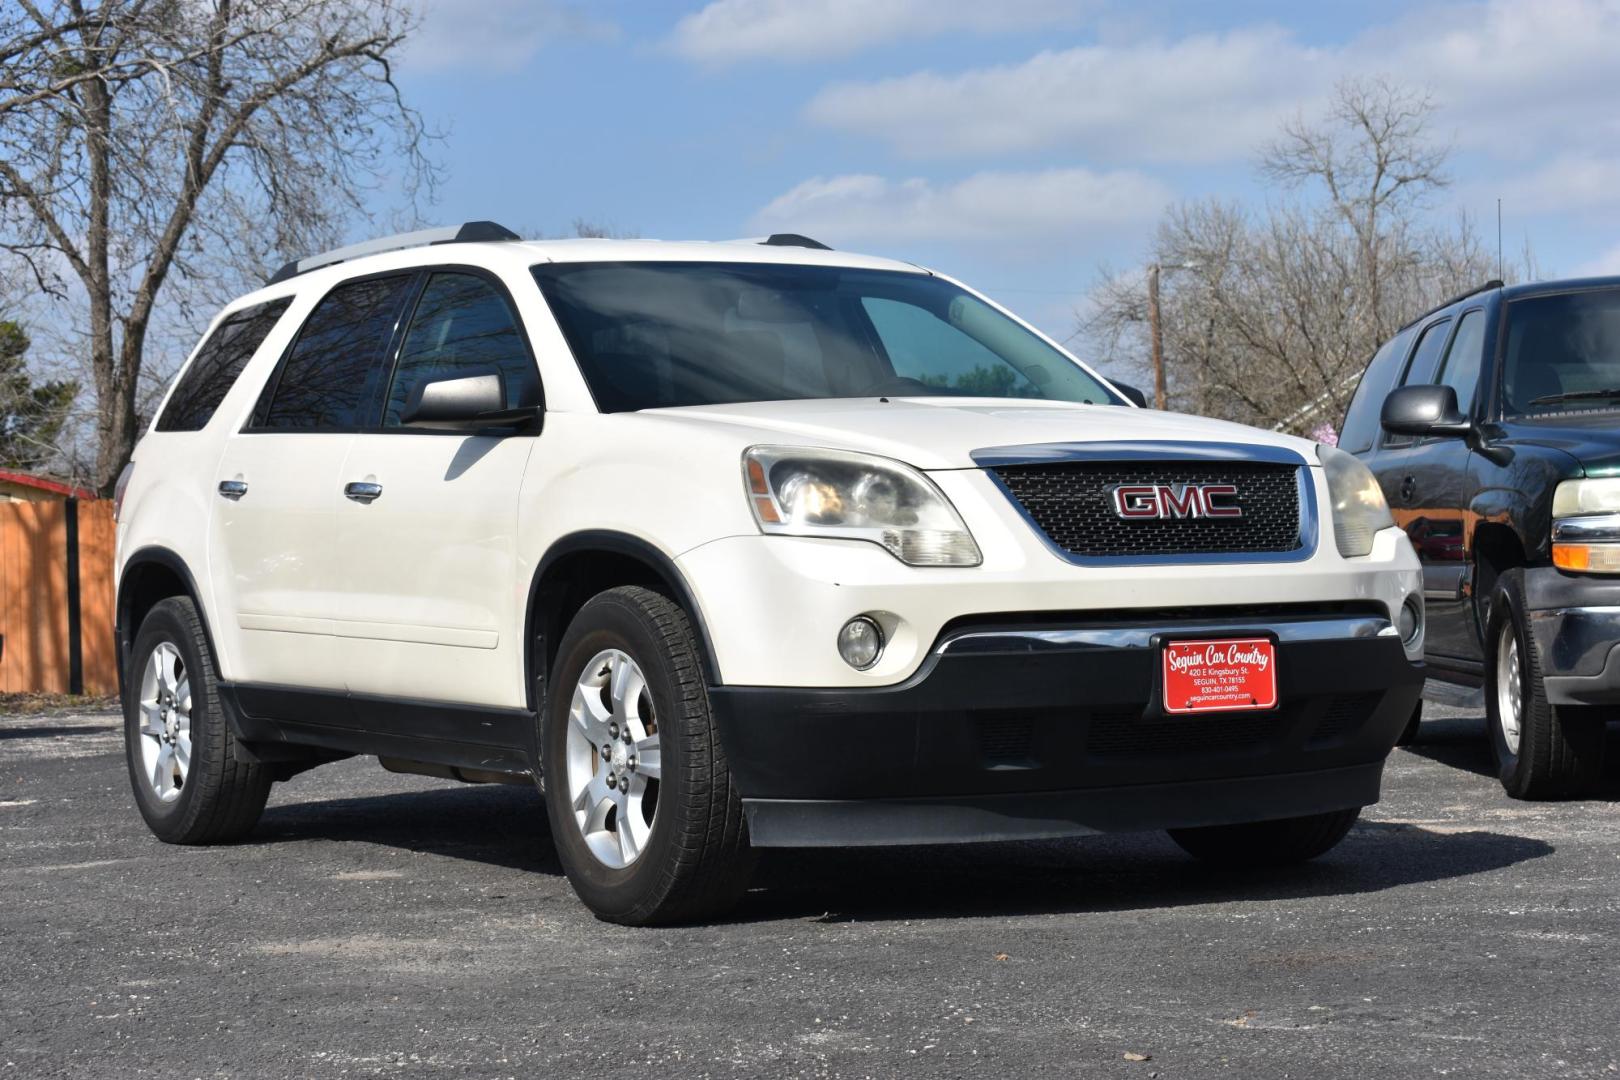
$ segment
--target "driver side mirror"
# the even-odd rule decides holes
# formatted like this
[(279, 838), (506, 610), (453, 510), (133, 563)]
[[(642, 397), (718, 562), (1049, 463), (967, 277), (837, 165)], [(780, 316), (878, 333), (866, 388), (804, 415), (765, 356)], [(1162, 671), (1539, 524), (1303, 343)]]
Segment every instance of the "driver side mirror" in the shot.
[(1439, 436), (1468, 437), (1474, 433), (1474, 426), (1471, 420), (1461, 413), (1454, 388), (1444, 385), (1423, 384), (1401, 387), (1390, 393), (1382, 405), (1381, 422), (1384, 430), (1392, 434), (1419, 437)]
[(1148, 403), (1145, 393), (1140, 389), (1132, 385), (1114, 380), (1110, 384), (1139, 408), (1148, 408)]
[(479, 373), (423, 380), (412, 387), (401, 415), (402, 422), (407, 425), (471, 427), (522, 425), (539, 416), (539, 406), (508, 408), (504, 380), (498, 372)]

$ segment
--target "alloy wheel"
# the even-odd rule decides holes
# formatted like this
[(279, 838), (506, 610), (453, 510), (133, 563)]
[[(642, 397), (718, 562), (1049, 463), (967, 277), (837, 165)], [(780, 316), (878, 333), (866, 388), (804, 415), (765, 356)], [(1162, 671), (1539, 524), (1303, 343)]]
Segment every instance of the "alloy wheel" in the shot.
[(1496, 683), (1498, 721), (1506, 748), (1510, 754), (1517, 756), (1520, 747), (1522, 719), (1522, 677), (1518, 637), (1511, 625), (1504, 624), (1499, 633), (1497, 650)]
[(604, 866), (619, 870), (632, 864), (646, 847), (655, 821), (661, 769), (658, 723), (644, 674), (634, 659), (621, 650), (604, 650), (585, 665), (572, 698), (567, 739), (567, 784), (573, 816), (589, 850)]
[(152, 792), (164, 803), (179, 799), (187, 779), (192, 757), (191, 726), (192, 700), (190, 680), (182, 657), (172, 643), (162, 640), (153, 651), (143, 672), (139, 699), (142, 772)]

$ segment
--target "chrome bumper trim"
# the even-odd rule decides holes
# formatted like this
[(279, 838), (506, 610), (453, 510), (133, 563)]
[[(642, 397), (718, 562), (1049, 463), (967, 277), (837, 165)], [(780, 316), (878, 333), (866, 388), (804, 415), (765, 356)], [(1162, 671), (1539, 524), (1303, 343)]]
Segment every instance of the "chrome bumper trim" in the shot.
[(1620, 541), (1620, 514), (1606, 514), (1555, 519), (1552, 526), (1552, 539), (1556, 542), (1595, 542)]
[(1086, 626), (970, 631), (946, 638), (936, 648), (937, 655), (949, 652), (999, 652), (1014, 649), (1029, 651), (1083, 647), (1133, 649), (1149, 648), (1156, 635), (1191, 636), (1240, 632), (1267, 632), (1275, 634), (1280, 643), (1398, 636), (1397, 628), (1386, 618), (1370, 615), (1313, 619), (1254, 619), (1228, 618), (1127, 626)]

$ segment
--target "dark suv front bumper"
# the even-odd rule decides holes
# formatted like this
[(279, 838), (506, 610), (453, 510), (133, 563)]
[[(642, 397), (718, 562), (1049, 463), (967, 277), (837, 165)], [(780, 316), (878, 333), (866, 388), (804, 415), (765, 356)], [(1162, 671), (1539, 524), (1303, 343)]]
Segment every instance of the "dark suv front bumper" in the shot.
[[(1013, 621), (947, 630), (917, 674), (899, 686), (868, 689), (814, 689), (724, 686), (709, 692), (756, 846), (837, 846), (1001, 840), (1267, 820), (1376, 803), (1382, 767), (1422, 690), (1424, 665), (1410, 661), (1382, 616), (1354, 613), (1263, 618), (1182, 618), (1145, 621)], [(1167, 717), (1154, 707), (1159, 638), (1235, 636), (1250, 633), (1276, 635), (1280, 704), (1274, 711)]]
[(1549, 565), (1525, 570), (1526, 602), (1547, 698), (1554, 705), (1620, 704), (1620, 581), (1565, 572)]

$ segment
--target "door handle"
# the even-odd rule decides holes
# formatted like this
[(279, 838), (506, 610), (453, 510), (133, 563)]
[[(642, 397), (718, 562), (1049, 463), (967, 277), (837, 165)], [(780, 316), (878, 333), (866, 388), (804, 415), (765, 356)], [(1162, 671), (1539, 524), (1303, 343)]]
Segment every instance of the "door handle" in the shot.
[(1405, 500), (1409, 501), (1414, 498), (1417, 488), (1416, 478), (1412, 476), (1406, 476), (1401, 482), (1399, 490), (1401, 497)]
[(383, 488), (381, 484), (373, 482), (350, 482), (345, 485), (344, 493), (347, 498), (359, 502), (368, 504), (376, 499), (382, 494)]
[(218, 483), (218, 493), (223, 497), (233, 501), (238, 500), (248, 492), (248, 484), (243, 480), (223, 480)]

